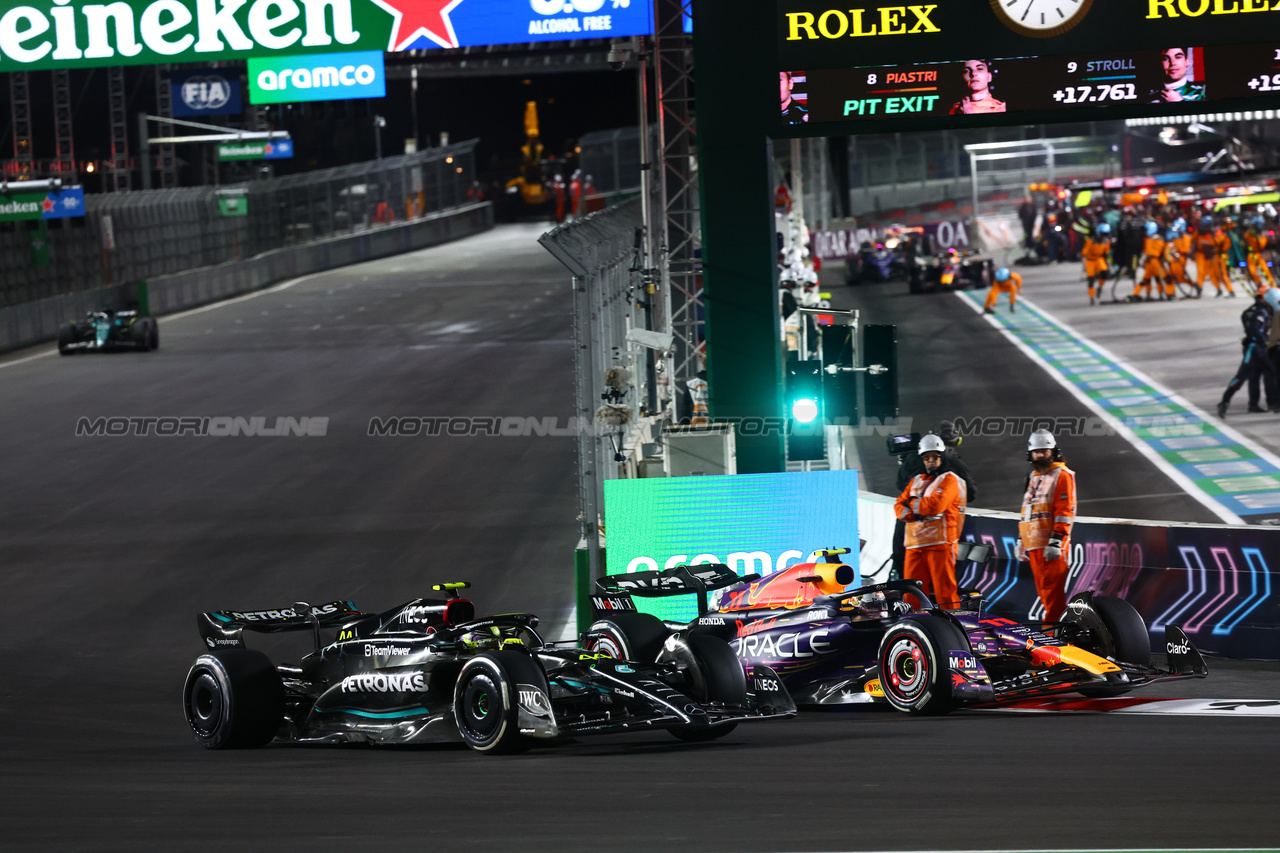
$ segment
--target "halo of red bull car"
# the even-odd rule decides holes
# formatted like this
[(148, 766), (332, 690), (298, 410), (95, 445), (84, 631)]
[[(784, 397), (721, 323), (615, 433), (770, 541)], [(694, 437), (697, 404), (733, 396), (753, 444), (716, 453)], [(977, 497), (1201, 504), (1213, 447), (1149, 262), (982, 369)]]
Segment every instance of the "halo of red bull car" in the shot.
[[(1089, 592), (1075, 594), (1060, 622), (1020, 622), (983, 613), (980, 593), (965, 590), (961, 610), (938, 609), (915, 581), (899, 580), (848, 589), (857, 573), (838, 559), (846, 548), (816, 552), (817, 559), (769, 575), (740, 577), (726, 565), (710, 564), (608, 576), (596, 583), (592, 624), (584, 635), (566, 643), (543, 640), (531, 613), (477, 617), (473, 603), (459, 595), (466, 582), (437, 585), (444, 598), (418, 599), (370, 614), (345, 601), (253, 611), (224, 610), (198, 614), (198, 626), (207, 651), (195, 660), (183, 689), (184, 712), (198, 742), (208, 748), (256, 747), (276, 742), (406, 744), (458, 741), (481, 753), (510, 753), (592, 734), (664, 730), (685, 741), (709, 741), (726, 735), (740, 723), (794, 716), (798, 706), (881, 704), (915, 715), (941, 715), (961, 707), (989, 705), (1067, 692), (1108, 698), (1157, 681), (1207, 676), (1205, 660), (1179, 627), (1167, 627), (1167, 670), (1153, 665), (1146, 624), (1125, 600)], [(295, 663), (274, 663), (245, 644), (244, 633), (310, 632), (312, 648)], [(633, 597), (697, 596), (699, 617), (688, 623), (666, 622), (638, 610)], [(988, 559), (989, 546), (964, 544), (969, 560)]]

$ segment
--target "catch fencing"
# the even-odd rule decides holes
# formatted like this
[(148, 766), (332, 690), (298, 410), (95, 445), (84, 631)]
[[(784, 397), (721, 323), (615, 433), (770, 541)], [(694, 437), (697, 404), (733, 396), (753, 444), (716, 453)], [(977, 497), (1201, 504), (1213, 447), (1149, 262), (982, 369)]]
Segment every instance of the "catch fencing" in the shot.
[[(573, 275), (575, 360), (575, 415), (578, 425), (578, 461), (582, 535), (584, 542), (595, 542), (597, 520), (601, 510), (603, 481), (622, 476), (623, 453), (629, 436), (640, 423), (654, 416), (655, 402), (667, 395), (659, 386), (668, 366), (667, 359), (653, 359), (651, 350), (627, 335), (635, 330), (663, 328), (664, 320), (654, 309), (652, 316), (646, 316), (646, 274), (637, 250), (638, 234), (643, 227), (641, 198), (635, 198), (548, 231), (539, 241)], [(601, 575), (596, 548), (588, 548), (590, 578)]]
[[(51, 220), (47, 235), (51, 263), (43, 268), (32, 265), (28, 231), (20, 226), (0, 234), (0, 305), (13, 305), (252, 257), (267, 251), (380, 228), (430, 213), (455, 208), (473, 201), (476, 140), (416, 153), (226, 187), (202, 187), (86, 195), (86, 216), (82, 219)], [(222, 215), (219, 203), (238, 197), (248, 206), (245, 215)]]

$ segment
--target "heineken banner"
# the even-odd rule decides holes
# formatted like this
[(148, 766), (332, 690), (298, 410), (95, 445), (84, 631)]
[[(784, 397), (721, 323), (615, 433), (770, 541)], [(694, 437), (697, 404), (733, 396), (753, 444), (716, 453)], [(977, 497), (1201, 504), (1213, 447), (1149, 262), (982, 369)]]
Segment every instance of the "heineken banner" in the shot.
[(259, 160), (288, 159), (293, 157), (293, 147), (291, 139), (266, 141), (224, 142), (218, 144), (218, 160), (223, 162), (232, 161)]
[(265, 104), (386, 97), (383, 52), (367, 51), (301, 56), (256, 58), (248, 61), (250, 103), (257, 105)]
[(61, 190), (39, 191), (20, 191), (20, 184), (9, 184), (8, 192), (0, 192), (0, 222), (27, 220), (55, 219), (84, 216), (84, 196), (82, 187), (69, 187)]
[(589, 38), (614, 38), (651, 33), (653, 16), (651, 0), (118, 0), (108, 3), (79, 0), (0, 0), (0, 72), (39, 69), (163, 63), (184, 63), (352, 50), (394, 51)]

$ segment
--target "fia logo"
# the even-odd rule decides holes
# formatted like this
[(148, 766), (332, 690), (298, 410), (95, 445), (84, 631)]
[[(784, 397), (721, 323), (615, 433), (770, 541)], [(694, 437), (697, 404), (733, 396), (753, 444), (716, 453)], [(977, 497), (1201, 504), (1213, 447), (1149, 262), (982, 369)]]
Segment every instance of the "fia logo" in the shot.
[(225, 78), (215, 75), (189, 77), (182, 85), (180, 90), (183, 102), (189, 109), (206, 111), (220, 109), (228, 103), (231, 97), (231, 85)]

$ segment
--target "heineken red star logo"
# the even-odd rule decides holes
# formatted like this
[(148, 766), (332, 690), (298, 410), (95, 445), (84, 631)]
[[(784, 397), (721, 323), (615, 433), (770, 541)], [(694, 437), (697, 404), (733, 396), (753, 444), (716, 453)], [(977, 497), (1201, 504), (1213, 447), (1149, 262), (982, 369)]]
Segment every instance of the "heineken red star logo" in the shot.
[(51, 196), (47, 196), (42, 203), (42, 208), (45, 213), (52, 211), (57, 204)]
[(373, 0), (374, 3), (392, 15), (394, 20), (387, 51), (400, 51), (419, 38), (424, 36), (441, 47), (450, 48), (459, 46), (450, 17), (451, 11), (464, 0)]

